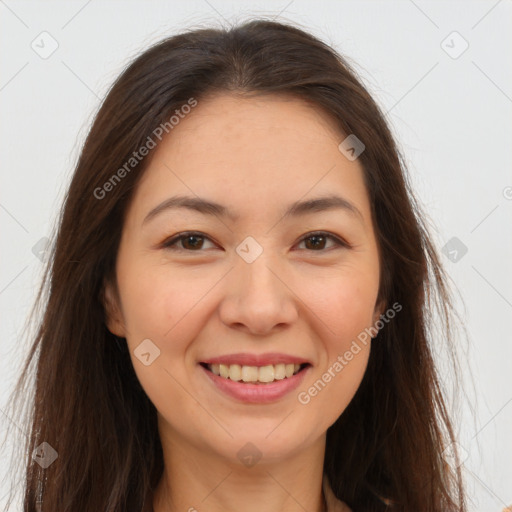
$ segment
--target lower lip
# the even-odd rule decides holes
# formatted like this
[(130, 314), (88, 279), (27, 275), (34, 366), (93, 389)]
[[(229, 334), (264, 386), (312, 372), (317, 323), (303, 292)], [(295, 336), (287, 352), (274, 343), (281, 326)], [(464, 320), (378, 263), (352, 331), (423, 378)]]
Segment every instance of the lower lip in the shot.
[(298, 387), (311, 367), (309, 365), (291, 377), (265, 384), (255, 384), (239, 382), (224, 378), (216, 375), (201, 365), (199, 365), (208, 378), (214, 383), (219, 390), (234, 399), (247, 403), (257, 403), (262, 404), (276, 402)]

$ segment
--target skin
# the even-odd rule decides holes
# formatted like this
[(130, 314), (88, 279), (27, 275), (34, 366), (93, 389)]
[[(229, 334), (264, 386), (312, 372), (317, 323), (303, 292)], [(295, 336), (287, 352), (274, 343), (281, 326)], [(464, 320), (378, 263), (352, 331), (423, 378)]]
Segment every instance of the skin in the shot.
[[(108, 327), (112, 333), (126, 338), (138, 380), (158, 411), (159, 429), (166, 467), (153, 501), (155, 512), (196, 510), (260, 512), (263, 498), (266, 512), (322, 511), (322, 477), (326, 432), (348, 405), (359, 386), (367, 366), (371, 340), (308, 404), (300, 404), (296, 395), (310, 387), (346, 351), (361, 332), (373, 325), (385, 308), (376, 304), (379, 281), (379, 256), (361, 164), (347, 159), (337, 148), (344, 137), (327, 114), (299, 99), (273, 96), (244, 97), (222, 94), (203, 99), (159, 144), (131, 202), (123, 228), (116, 268), (118, 296), (112, 283), (106, 288)], [(299, 389), (272, 404), (245, 404), (228, 397), (213, 386), (198, 363), (208, 358), (238, 352), (281, 352), (306, 358), (313, 365)], [(237, 220), (205, 215), (184, 209), (164, 211), (143, 225), (146, 214), (167, 198), (178, 194), (197, 196), (223, 204), (239, 216)], [(334, 193), (343, 196), (359, 209), (362, 219), (338, 208), (299, 217), (282, 218), (285, 207), (294, 202)], [(250, 265), (236, 253), (236, 247), (249, 235), (263, 247), (263, 253)], [(148, 337), (160, 350), (160, 356), (147, 367), (132, 352)], [(161, 245), (173, 235), (188, 230), (204, 233), (195, 246), (178, 241), (174, 251)], [(319, 248), (311, 240), (301, 241), (304, 235), (319, 230), (331, 232), (351, 244), (348, 249), (327, 238)], [(262, 457), (256, 465), (247, 468), (236, 455), (248, 441), (256, 446)]]

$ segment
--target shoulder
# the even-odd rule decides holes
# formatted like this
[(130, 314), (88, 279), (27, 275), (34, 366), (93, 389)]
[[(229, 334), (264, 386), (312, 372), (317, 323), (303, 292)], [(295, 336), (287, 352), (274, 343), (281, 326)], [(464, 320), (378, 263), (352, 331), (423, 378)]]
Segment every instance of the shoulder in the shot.
[(323, 490), (327, 506), (327, 512), (352, 512), (352, 510), (343, 502), (338, 499), (334, 494), (331, 488), (330, 484), (326, 475), (324, 473), (323, 480)]

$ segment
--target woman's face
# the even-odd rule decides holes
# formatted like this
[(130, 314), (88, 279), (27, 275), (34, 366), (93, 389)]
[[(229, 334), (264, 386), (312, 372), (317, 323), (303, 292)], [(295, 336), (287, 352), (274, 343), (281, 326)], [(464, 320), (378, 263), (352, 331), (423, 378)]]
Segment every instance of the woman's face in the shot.
[[(137, 377), (158, 412), (161, 439), (234, 462), (246, 463), (245, 455), (262, 457), (262, 462), (283, 459), (318, 442), (351, 401), (365, 373), (371, 342), (361, 343), (361, 333), (375, 323), (383, 309), (376, 307), (379, 278), (379, 257), (361, 165), (346, 158), (337, 147), (344, 138), (327, 115), (297, 99), (266, 96), (251, 99), (219, 94), (201, 102), (153, 150), (153, 157), (136, 191), (126, 217), (117, 260), (118, 304), (109, 286), (106, 293), (111, 306), (107, 327), (115, 334), (126, 338)], [(216, 203), (219, 207), (165, 207), (166, 202), (177, 196)], [(338, 196), (353, 207), (307, 204), (315, 199)], [(285, 365), (303, 364), (296, 376), (286, 376), (297, 367)], [(171, 244), (174, 235), (194, 231)], [(350, 245), (337, 245), (336, 237)]]

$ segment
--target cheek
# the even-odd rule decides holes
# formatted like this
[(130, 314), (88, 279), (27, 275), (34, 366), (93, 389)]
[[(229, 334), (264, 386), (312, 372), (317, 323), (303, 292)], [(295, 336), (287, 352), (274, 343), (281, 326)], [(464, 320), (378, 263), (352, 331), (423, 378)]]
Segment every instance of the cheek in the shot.
[(123, 282), (122, 290), (124, 317), (129, 332), (134, 342), (139, 338), (152, 338), (168, 345), (170, 340), (180, 338), (177, 334), (185, 329), (192, 329), (198, 322), (193, 322), (194, 309), (200, 306), (201, 300), (215, 284), (215, 276), (195, 275), (191, 269), (185, 269), (171, 272), (163, 266), (154, 263), (151, 267), (140, 268), (140, 266), (125, 267), (122, 274), (127, 277)]
[(343, 271), (339, 270), (327, 279), (322, 279), (321, 286), (309, 286), (301, 292), (309, 298), (307, 304), (319, 320), (316, 324), (315, 332), (319, 340), (319, 366), (307, 384), (307, 388), (302, 389), (305, 393), (298, 401), (303, 404), (310, 403), (306, 406), (323, 412), (322, 423), (325, 428), (331, 425), (347, 407), (360, 385), (366, 370), (371, 346), (371, 336), (365, 329), (371, 327), (378, 287), (377, 277), (369, 270), (345, 267)]
[(364, 344), (359, 342), (350, 347), (344, 352), (336, 356), (337, 358), (334, 363), (329, 364), (329, 368), (322, 376), (322, 381), (327, 381), (323, 399), (324, 404), (319, 406), (324, 410), (331, 409), (331, 413), (328, 426), (335, 422), (347, 407), (353, 398), (359, 388), (365, 373), (368, 361), (370, 350), (370, 342)]
[[(186, 417), (193, 418), (198, 414), (194, 404), (183, 391), (183, 384), (189, 378), (182, 362), (187, 355), (188, 343), (202, 327), (194, 313), (194, 307), (207, 291), (208, 278), (193, 279), (190, 272), (168, 272), (161, 265), (127, 265), (123, 266), (119, 265), (119, 287), (123, 302), (123, 310), (127, 331), (127, 341), (134, 370), (142, 387), (155, 407), (166, 416), (172, 416), (171, 403), (174, 410), (180, 410)], [(139, 358), (140, 354), (150, 352), (150, 361), (147, 365)], [(139, 348), (143, 346), (149, 347), (142, 352)], [(145, 340), (151, 340), (152, 345)]]
[(363, 330), (368, 325), (369, 303), (356, 304), (347, 296), (347, 301), (341, 300), (337, 303), (332, 304), (333, 309), (332, 316), (329, 320), (331, 328), (335, 330), (336, 336), (324, 329), (325, 334), (322, 338), (322, 346), (325, 352), (319, 354), (319, 364), (314, 373), (302, 389), (302, 393), (297, 397), (299, 402), (309, 408), (310, 417), (320, 419), (319, 429), (327, 429), (335, 422), (351, 402), (359, 387), (366, 371), (371, 348), (371, 336)]
[[(216, 273), (195, 272), (191, 267), (172, 271), (164, 266), (153, 263), (149, 265), (133, 264), (119, 267), (119, 283), (123, 304), (124, 316), (127, 328), (127, 341), (133, 366), (140, 383), (157, 409), (164, 411), (172, 403), (186, 411), (190, 405), (183, 393), (183, 384), (191, 378), (188, 372), (194, 365), (190, 363), (194, 356), (191, 349), (193, 342), (199, 335), (215, 306), (209, 299), (208, 292), (212, 290), (220, 278)], [(149, 366), (143, 365), (137, 356), (142, 342), (149, 339), (157, 348), (158, 355)], [(191, 415), (198, 414), (192, 410)]]
[(344, 351), (350, 342), (372, 325), (372, 321), (378, 290), (378, 277), (374, 278), (371, 272), (353, 268), (347, 268), (320, 279), (312, 279), (304, 280), (305, 285), (301, 292), (302, 296), (307, 297), (305, 303), (316, 315), (320, 322), (321, 331), (328, 341), (329, 353), (333, 350)]

